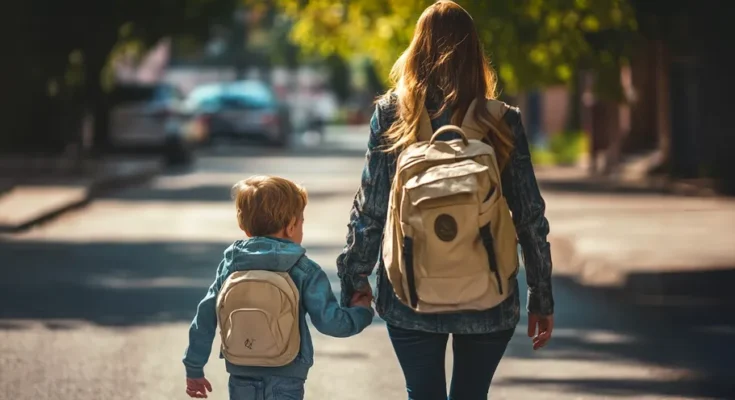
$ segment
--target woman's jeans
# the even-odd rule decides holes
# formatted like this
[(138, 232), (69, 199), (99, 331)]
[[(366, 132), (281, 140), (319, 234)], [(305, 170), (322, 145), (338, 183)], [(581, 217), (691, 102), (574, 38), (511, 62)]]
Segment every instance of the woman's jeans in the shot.
[(431, 333), (403, 329), (388, 325), (388, 330), (391, 341), (405, 377), (409, 400), (486, 400), (492, 378), (514, 332), (514, 329), (486, 334), (453, 334), (452, 342), (454, 358), (451, 387), (447, 398), (445, 372), (445, 355), (449, 334)]

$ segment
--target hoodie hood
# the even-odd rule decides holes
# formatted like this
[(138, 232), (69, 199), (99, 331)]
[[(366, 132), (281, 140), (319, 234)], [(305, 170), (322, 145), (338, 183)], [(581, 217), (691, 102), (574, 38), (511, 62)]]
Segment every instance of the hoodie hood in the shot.
[(224, 256), (227, 269), (231, 271), (256, 270), (268, 270), (278, 272), (287, 272), (293, 267), (306, 252), (304, 248), (297, 244), (288, 240), (268, 237), (254, 237), (249, 239), (236, 241), (230, 247), (225, 250)]

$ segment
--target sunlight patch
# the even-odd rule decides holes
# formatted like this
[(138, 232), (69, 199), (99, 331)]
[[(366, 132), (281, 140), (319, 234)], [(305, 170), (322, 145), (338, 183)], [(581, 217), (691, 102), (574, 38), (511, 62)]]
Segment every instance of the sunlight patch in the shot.
[(196, 278), (174, 277), (142, 278), (134, 279), (130, 278), (106, 277), (98, 277), (100, 276), (87, 279), (86, 283), (91, 286), (95, 286), (113, 289), (141, 289), (164, 288), (177, 288), (181, 289), (188, 288), (208, 288), (211, 284), (213, 279)]

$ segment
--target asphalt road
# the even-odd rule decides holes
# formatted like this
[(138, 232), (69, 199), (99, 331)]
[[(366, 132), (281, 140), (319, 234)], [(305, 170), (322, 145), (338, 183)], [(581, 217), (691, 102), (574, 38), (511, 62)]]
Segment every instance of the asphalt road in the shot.
[[(80, 400), (185, 399), (183, 367), (180, 360), (187, 343), (187, 328), (196, 306), (210, 284), (224, 247), (244, 235), (238, 229), (228, 191), (235, 181), (257, 173), (278, 174), (303, 183), (311, 193), (306, 215), (304, 246), (331, 276), (335, 290), (339, 290), (334, 261), (343, 244), (349, 210), (362, 168), (362, 139), (320, 151), (297, 149), (283, 151), (222, 145), (205, 152), (191, 169), (167, 173), (147, 185), (120, 191), (24, 234), (0, 237), (0, 399), (19, 400), (75, 399)], [(717, 325), (717, 309), (697, 310), (634, 306), (591, 288), (582, 288), (561, 277), (554, 281), (558, 324), (551, 345), (539, 352), (532, 351), (523, 319), (499, 369), (491, 393), (493, 399), (687, 399), (726, 398), (733, 393), (733, 329), (703, 328)], [(314, 332), (316, 362), (307, 384), (307, 399), (405, 399), (402, 377), (381, 320), (377, 319), (362, 335), (346, 339), (328, 338)], [(226, 399), (226, 372), (214, 353), (205, 371), (215, 386), (211, 398)]]

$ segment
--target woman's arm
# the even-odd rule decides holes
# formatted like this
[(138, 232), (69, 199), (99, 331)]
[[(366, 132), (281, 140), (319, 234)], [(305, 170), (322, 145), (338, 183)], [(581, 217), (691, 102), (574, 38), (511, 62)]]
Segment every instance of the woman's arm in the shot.
[(351, 297), (355, 290), (362, 290), (368, 286), (367, 276), (371, 274), (378, 260), (384, 227), (386, 220), (391, 182), (389, 174), (390, 155), (382, 151), (380, 147), (382, 143), (381, 137), (387, 126), (387, 119), (386, 112), (379, 103), (370, 121), (370, 135), (360, 187), (355, 196), (351, 211), (345, 247), (337, 259), (338, 276), (341, 280), (341, 302), (343, 306), (348, 306)]
[(545, 203), (540, 192), (532, 165), (529, 147), (525, 131), (521, 119), (520, 111), (516, 108), (511, 108), (504, 119), (512, 129), (514, 137), (514, 149), (502, 174), (502, 180), (503, 190), (511, 210), (519, 241), (523, 252), (528, 288), (528, 312), (534, 314), (542, 316), (552, 315), (554, 311), (554, 304), (551, 281), (552, 265), (550, 247), (547, 238), (549, 231), (549, 224), (545, 216)]

